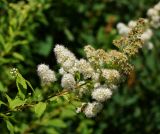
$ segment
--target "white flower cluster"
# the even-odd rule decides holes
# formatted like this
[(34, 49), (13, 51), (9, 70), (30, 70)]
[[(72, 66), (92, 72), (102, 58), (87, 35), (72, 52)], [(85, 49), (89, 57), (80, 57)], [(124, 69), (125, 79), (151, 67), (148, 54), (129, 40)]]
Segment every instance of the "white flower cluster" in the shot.
[(76, 58), (73, 53), (72, 53), (66, 48), (62, 45), (57, 44), (55, 48), (54, 47), (54, 52), (56, 56), (57, 60), (57, 61), (62, 67), (60, 71), (61, 74), (66, 74), (64, 73), (70, 72), (75, 65), (76, 63)]
[(144, 41), (146, 42), (150, 42), (149, 41), (151, 38), (153, 34), (152, 30), (148, 28), (141, 36), (140, 38)]
[(112, 94), (112, 93), (111, 89), (108, 88), (104, 86), (100, 86), (100, 87), (95, 88), (92, 93), (92, 98), (99, 102), (103, 102), (111, 98)]
[(18, 74), (18, 69), (16, 68), (12, 68), (10, 72), (11, 75), (15, 78)]
[[(118, 71), (113, 69), (102, 69), (101, 72), (102, 70), (101, 77), (102, 77), (106, 80), (105, 81), (106, 84), (101, 85), (101, 83), (95, 83), (94, 85), (94, 89), (93, 89), (91, 94), (92, 98), (93, 99), (97, 102), (92, 103), (88, 103), (84, 111), (85, 115), (88, 117), (94, 117), (101, 109), (103, 105), (102, 103), (106, 102), (109, 98), (110, 99), (114, 90), (115, 89), (117, 88), (116, 84), (118, 83), (120, 79), (120, 75)], [(93, 110), (94, 108), (95, 110), (95, 111)]]
[[(146, 45), (145, 46), (150, 50), (151, 48), (152, 50), (154, 46), (153, 44), (150, 40), (152, 37), (153, 36), (152, 27), (155, 28), (159, 28), (160, 26), (160, 2), (158, 3), (154, 6), (155, 7), (149, 9), (147, 12), (147, 14), (148, 18), (144, 19), (146, 20), (147, 23), (148, 21), (149, 27), (143, 34), (142, 34), (140, 38), (144, 41)], [(126, 36), (130, 31), (131, 29), (132, 28), (136, 26), (136, 21), (131, 20), (128, 24), (129, 25), (123, 24), (125, 23), (119, 22), (117, 25), (117, 29), (120, 35)]]
[(82, 73), (85, 78), (90, 78), (92, 76), (93, 70), (89, 63), (90, 62), (88, 62), (84, 59), (79, 59), (81, 60), (76, 59), (76, 58), (73, 53), (68, 50), (68, 49), (63, 46), (58, 44), (54, 49), (55, 54), (57, 59), (57, 61), (61, 66), (61, 67), (59, 71), (60, 74), (70, 73), (74, 75), (77, 71), (78, 72)]
[(84, 79), (86, 79), (91, 78), (93, 73), (94, 73), (94, 71), (89, 62), (88, 62), (84, 59), (79, 59), (81, 60), (76, 59), (76, 58), (73, 53), (68, 50), (68, 49), (63, 46), (58, 44), (58, 45), (55, 46), (54, 50), (57, 60), (57, 61), (61, 66), (60, 70), (59, 71), (60, 74), (63, 75), (61, 82), (61, 86), (64, 88), (69, 89), (73, 89), (75, 87), (76, 83), (76, 81), (74, 79), (76, 72), (77, 72), (83, 75)]
[[(120, 75), (118, 71), (113, 69), (105, 69), (101, 67), (96, 68), (93, 64), (90, 63), (94, 61), (94, 58), (91, 62), (89, 59), (80, 59), (80, 60), (75, 57), (73, 53), (63, 46), (59, 44), (55, 46), (54, 50), (57, 60), (61, 67), (60, 66), (59, 72), (62, 76), (61, 82), (61, 86), (65, 89), (67, 89), (70, 91), (78, 92), (79, 97), (81, 97), (86, 94), (90, 93), (94, 102), (91, 103), (90, 101), (85, 103), (85, 107), (82, 111), (82, 107), (77, 108), (77, 112), (84, 112), (84, 114), (88, 117), (93, 117), (102, 109), (103, 105), (102, 103), (106, 101), (110, 98), (111, 98), (113, 90), (111, 90), (116, 88), (120, 78)], [(87, 55), (92, 55), (92, 57), (94, 57), (93, 53), (94, 53), (92, 49), (90, 47), (86, 47)], [(79, 80), (76, 79), (77, 74), (79, 74)], [(88, 86), (88, 84), (93, 86)]]
[(74, 89), (76, 85), (76, 82), (73, 75), (68, 73), (66, 74), (64, 74), (61, 81), (61, 86), (66, 89)]
[(118, 71), (114, 69), (102, 69), (102, 76), (106, 79), (107, 83), (111, 83), (114, 84), (115, 82), (115, 84), (119, 81), (120, 77), (120, 75)]
[(149, 9), (147, 12), (147, 16), (149, 17), (151, 26), (154, 28), (159, 28), (160, 26), (160, 2), (158, 3), (154, 6), (154, 7)]
[[(135, 51), (143, 45), (143, 41), (139, 40), (140, 35), (142, 35), (143, 28), (145, 28), (145, 23), (143, 19), (139, 19), (136, 23), (132, 21), (129, 24), (130, 27), (134, 27), (128, 35), (125, 36), (128, 38), (124, 38), (116, 40), (115, 41), (117, 47), (122, 44), (120, 42), (126, 41), (127, 48), (124, 52), (120, 52), (117, 50), (111, 50), (107, 52), (102, 49), (94, 49), (92, 46), (88, 45), (84, 47), (84, 51), (86, 55), (86, 59), (77, 59), (74, 54), (62, 45), (57, 44), (54, 49), (55, 54), (57, 61), (60, 66), (59, 73), (60, 73), (61, 85), (63, 91), (70, 93), (70, 96), (72, 99), (74, 94), (75, 99), (83, 102), (81, 106), (77, 108), (76, 113), (83, 112), (87, 117), (91, 118), (96, 116), (100, 112), (103, 107), (104, 103), (111, 98), (113, 93), (120, 83), (132, 70), (132, 66), (128, 59), (129, 56), (124, 53), (129, 52)], [(56, 79), (54, 71), (50, 70), (48, 66), (44, 64), (38, 66), (37, 72), (43, 83), (46, 84), (56, 81)], [(130, 40), (130, 36), (136, 37), (136, 41)], [(142, 38), (147, 39), (144, 34)], [(58, 94), (58, 96), (64, 95), (62, 91), (62, 94)], [(128, 43), (132, 43), (129, 46)], [(147, 31), (148, 33), (151, 31)], [(138, 43), (136, 42), (138, 39)], [(135, 55), (135, 53), (132, 54)]]
[(124, 35), (125, 36), (130, 32), (131, 28), (124, 24), (125, 23), (120, 22), (117, 24), (117, 28), (120, 35)]
[[(132, 28), (136, 26), (136, 21), (131, 20), (128, 24), (129, 25), (125, 25), (125, 24), (121, 22), (117, 24), (117, 29), (119, 33), (119, 34), (124, 36), (128, 35), (128, 34), (131, 30)], [(150, 29), (152, 28), (150, 28), (146, 29), (146, 31), (141, 35), (140, 39), (144, 41), (148, 49), (152, 49), (153, 47), (152, 41), (151, 43), (150, 40), (152, 38), (153, 34), (152, 30)], [(147, 18), (146, 21), (148, 21)]]
[[(77, 113), (82, 112), (88, 117), (95, 117), (99, 113), (103, 106), (105, 102), (109, 100), (112, 96), (113, 92), (117, 89), (120, 82), (130, 73), (131, 67), (126, 55), (122, 52), (114, 50), (107, 52), (102, 49), (95, 50), (92, 46), (88, 45), (84, 47), (84, 50), (86, 55), (86, 59), (77, 59), (74, 54), (62, 45), (56, 45), (54, 49), (55, 54), (58, 62), (60, 66), (59, 73), (61, 74), (60, 79), (61, 77), (61, 84), (62, 90), (66, 92), (71, 93), (71, 99), (74, 94), (76, 101), (77, 99), (83, 102), (81, 106), (77, 108)], [(44, 64), (38, 65), (38, 74), (43, 82), (44, 83), (48, 83), (52, 82), (56, 80), (54, 72), (50, 70), (48, 66)], [(135, 35), (139, 42), (139, 37), (143, 30), (144, 20), (140, 19), (137, 23), (136, 27), (130, 31), (135, 30)], [(135, 50), (131, 48), (134, 47), (137, 49), (137, 44), (133, 42), (133, 46), (128, 45), (128, 49)], [(122, 43), (118, 44), (119, 40), (117, 40), (117, 46)], [(133, 26), (134, 22), (129, 25)], [(132, 35), (134, 36), (134, 32)], [(62, 93), (63, 96), (63, 91)]]
[(83, 75), (85, 79), (93, 77), (92, 76), (94, 71), (89, 62), (88, 62), (84, 59), (80, 59), (77, 64), (78, 71), (83, 74)]
[(100, 103), (96, 102), (91, 102), (93, 103), (87, 103), (87, 104), (84, 110), (84, 115), (85, 113), (86, 117), (90, 118), (94, 117), (100, 112), (103, 107), (104, 106)]
[(38, 65), (37, 71), (43, 85), (49, 84), (56, 81), (57, 80), (55, 74), (55, 72), (50, 69), (49, 70), (49, 66), (44, 64), (39, 64), (41, 65)]

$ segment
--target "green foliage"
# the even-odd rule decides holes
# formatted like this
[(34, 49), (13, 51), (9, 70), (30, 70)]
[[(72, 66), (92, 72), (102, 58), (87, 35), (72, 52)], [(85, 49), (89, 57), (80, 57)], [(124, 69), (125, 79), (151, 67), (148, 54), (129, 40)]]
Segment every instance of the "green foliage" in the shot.
[(14, 134), (14, 128), (12, 124), (11, 125), (11, 121), (10, 123), (7, 119), (6, 121), (7, 127), (10, 132), (10, 134)]
[(44, 112), (46, 108), (46, 103), (42, 102), (40, 102), (34, 106), (34, 110), (37, 116), (40, 117)]
[(13, 111), (14, 111), (16, 107), (21, 106), (23, 106), (25, 103), (26, 102), (17, 97), (16, 98), (12, 100), (7, 94), (6, 97), (8, 101), (9, 109)]
[[(72, 0), (21, 0), (22, 1), (14, 0), (1, 0), (0, 4), (0, 76), (0, 129), (2, 134), (20, 134), (27, 134), (31, 133), (38, 134), (64, 134), (62, 133), (70, 134), (74, 133), (81, 134), (100, 134), (106, 133), (135, 134), (155, 134), (160, 132), (160, 109), (159, 105), (160, 87), (160, 64), (158, 64), (160, 56), (160, 32), (155, 30), (155, 34), (152, 40), (154, 47), (152, 50), (142, 50), (140, 55), (134, 62), (136, 72), (132, 73), (128, 81), (128, 85), (122, 85), (118, 90), (110, 101), (106, 104), (103, 112), (93, 119), (87, 119), (83, 115), (75, 113), (75, 109), (79, 104), (74, 96), (67, 93), (61, 94), (55, 94), (61, 90), (56, 82), (52, 89), (51, 87), (42, 88), (36, 74), (36, 65), (44, 61), (51, 65), (55, 61), (54, 56), (50, 54), (55, 43), (69, 44), (67, 46), (80, 56), (84, 55), (81, 48), (87, 44), (92, 44), (95, 48), (112, 49), (112, 40), (118, 36), (116, 30), (116, 23), (120, 21), (127, 22), (132, 19), (144, 17), (148, 8), (156, 4), (159, 0), (143, 0), (137, 1), (133, 0), (109, 1), (111, 0), (96, 1), (92, 0), (88, 1)], [(18, 73), (14, 79), (10, 73), (10, 69), (14, 67), (18, 68), (21, 73)], [(77, 80), (81, 79), (78, 73), (77, 75)]]

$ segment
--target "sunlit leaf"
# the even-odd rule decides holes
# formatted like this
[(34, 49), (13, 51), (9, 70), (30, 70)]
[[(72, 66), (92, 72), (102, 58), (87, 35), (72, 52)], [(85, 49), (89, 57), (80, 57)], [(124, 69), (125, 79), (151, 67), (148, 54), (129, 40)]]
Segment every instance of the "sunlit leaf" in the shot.
[(44, 112), (46, 108), (46, 106), (47, 104), (43, 102), (40, 102), (34, 106), (34, 110), (37, 116), (40, 117)]

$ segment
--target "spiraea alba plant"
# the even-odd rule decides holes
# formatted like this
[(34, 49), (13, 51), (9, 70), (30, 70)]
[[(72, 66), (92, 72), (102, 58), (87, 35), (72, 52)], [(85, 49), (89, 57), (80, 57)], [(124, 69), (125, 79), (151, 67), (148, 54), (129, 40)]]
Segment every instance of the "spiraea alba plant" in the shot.
[[(154, 45), (152, 45), (154, 44), (150, 41), (154, 33), (153, 31), (154, 29), (158, 29), (160, 26), (160, 2), (158, 3), (154, 6), (152, 8), (148, 9), (147, 14), (147, 18), (146, 16), (145, 20), (148, 24), (148, 27), (145, 31), (141, 36), (141, 38), (145, 43), (147, 45), (145, 45), (148, 49), (152, 49)], [(136, 21), (132, 20), (128, 22), (128, 25), (124, 24), (125, 23), (119, 22), (117, 25), (117, 29), (120, 35), (127, 36), (129, 32), (130, 32), (133, 27), (135, 27), (136, 23)]]
[[(76, 100), (82, 103), (76, 109), (77, 113), (83, 112), (88, 118), (94, 117), (102, 110), (103, 106), (112, 96), (115, 90), (118, 89), (119, 84), (123, 82), (134, 68), (132, 64), (130, 63), (132, 58), (137, 54), (139, 49), (143, 46), (144, 42), (141, 38), (145, 31), (146, 31), (147, 25), (146, 21), (143, 19), (139, 19), (129, 32), (124, 36), (118, 39), (114, 40), (114, 45), (119, 49), (115, 50), (106, 51), (102, 49), (95, 50), (92, 46), (88, 45), (84, 47), (84, 51), (87, 58), (77, 59), (75, 55), (65, 47), (63, 45), (57, 44), (54, 49), (55, 56), (60, 67), (59, 72), (57, 73), (50, 69), (48, 65), (42, 64), (38, 65), (37, 71), (41, 81), (43, 87), (52, 85), (54, 89), (54, 83), (59, 83), (61, 86), (60, 93), (59, 91), (58, 96), (62, 95), (62, 97), (64, 93), (72, 94)], [(61, 74), (59, 75), (56, 74)]]

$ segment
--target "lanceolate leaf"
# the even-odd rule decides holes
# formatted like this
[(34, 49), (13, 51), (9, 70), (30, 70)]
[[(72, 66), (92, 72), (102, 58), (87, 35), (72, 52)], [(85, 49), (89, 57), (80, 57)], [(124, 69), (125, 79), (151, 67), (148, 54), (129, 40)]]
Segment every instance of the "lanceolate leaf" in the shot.
[(19, 95), (23, 100), (25, 98), (26, 88), (27, 90), (27, 85), (26, 81), (22, 76), (22, 75), (18, 73), (17, 80), (16, 78), (16, 83), (18, 90)]
[(6, 123), (7, 127), (10, 132), (10, 134), (14, 134), (14, 128), (10, 121), (8, 120), (6, 120)]
[(0, 99), (0, 107), (3, 103), (3, 105), (7, 105), (2, 101)]

